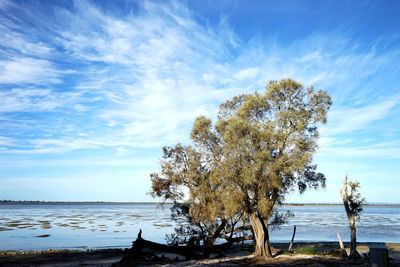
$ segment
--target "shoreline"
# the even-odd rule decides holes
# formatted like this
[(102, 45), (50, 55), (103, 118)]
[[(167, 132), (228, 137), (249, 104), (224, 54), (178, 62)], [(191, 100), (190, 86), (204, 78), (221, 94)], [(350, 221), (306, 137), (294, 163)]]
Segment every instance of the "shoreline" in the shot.
[[(313, 263), (342, 263), (347, 261), (342, 259), (338, 253), (339, 249), (339, 243), (330, 241), (326, 242), (294, 242), (293, 247), (294, 253), (290, 254), (286, 253), (289, 243), (272, 243), (273, 250), (275, 255), (273, 259), (261, 259), (252, 257), (252, 245), (243, 246), (237, 245), (228, 250), (224, 257), (218, 257), (200, 260), (178, 261), (169, 260), (160, 263), (163, 264), (172, 264), (172, 266), (203, 266), (228, 264), (233, 266), (250, 265), (254, 264), (267, 266), (275, 264), (292, 266), (301, 265), (302, 266)], [(123, 256), (128, 253), (129, 249), (111, 249), (85, 250), (49, 249), (51, 250), (33, 251), (0, 251), (0, 266), (19, 266), (23, 265), (32, 266), (52, 266), (54, 265), (67, 267), (80, 266), (111, 266), (121, 260)], [(386, 243), (391, 260), (396, 264), (400, 264), (400, 243)], [(361, 255), (365, 257), (369, 253), (368, 242), (357, 243), (357, 249)], [(142, 260), (137, 266), (142, 266), (160, 264), (159, 262)], [(350, 242), (344, 242), (345, 250), (349, 250)], [(176, 255), (172, 255), (170, 259), (174, 259)], [(162, 252), (158, 255), (162, 258)]]
[[(0, 258), (6, 255), (15, 255), (20, 254), (22, 255), (46, 253), (63, 252), (82, 252), (105, 251), (123, 251), (127, 250), (131, 248), (131, 246), (99, 246), (95, 247), (81, 246), (72, 246), (70, 247), (59, 247), (52, 248), (50, 247), (44, 248), (14, 249), (0, 249)], [(327, 247), (332, 248), (339, 248), (339, 241), (313, 240), (294, 240), (293, 246), (303, 246), (321, 244)], [(365, 247), (372, 243), (383, 243), (390, 247), (395, 247), (400, 249), (400, 242), (384, 242), (370, 241), (366, 242), (362, 241), (361, 242), (357, 242), (357, 246)], [(283, 249), (290, 244), (290, 240), (284, 241), (270, 241), (272, 247)], [(245, 247), (246, 246), (250, 246), (253, 242), (250, 240), (248, 240), (243, 243)], [(350, 246), (350, 241), (343, 241), (345, 248)], [(167, 245), (164, 241), (159, 244)]]

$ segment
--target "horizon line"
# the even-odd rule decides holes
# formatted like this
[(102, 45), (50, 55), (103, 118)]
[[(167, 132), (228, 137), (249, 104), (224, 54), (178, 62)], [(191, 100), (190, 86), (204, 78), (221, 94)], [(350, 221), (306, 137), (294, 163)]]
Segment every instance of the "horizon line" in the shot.
[[(171, 202), (164, 202), (150, 201), (55, 201), (33, 200), (0, 200), (0, 204), (174, 204)], [(326, 203), (284, 203), (280, 206), (310, 206), (323, 205), (330, 206), (328, 205), (335, 206), (340, 206), (344, 203), (336, 203), (328, 202)], [(375, 202), (370, 202), (372, 203), (367, 203), (362, 206), (400, 206), (400, 203)]]

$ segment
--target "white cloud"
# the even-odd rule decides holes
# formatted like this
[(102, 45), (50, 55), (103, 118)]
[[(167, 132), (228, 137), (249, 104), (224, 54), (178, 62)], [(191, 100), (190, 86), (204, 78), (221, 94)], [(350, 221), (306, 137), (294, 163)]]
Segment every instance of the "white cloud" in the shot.
[(318, 61), (320, 62), (323, 58), (320, 54), (320, 52), (318, 51), (314, 51), (305, 55), (298, 59), (299, 62), (313, 62)]
[(244, 69), (239, 71), (234, 74), (234, 78), (235, 78), (241, 81), (247, 79), (252, 79), (256, 77), (259, 73), (260, 71), (258, 67), (254, 67), (256, 68), (250, 68)]
[[(291, 77), (302, 82), (307, 86), (313, 84), (329, 91), (334, 98), (334, 105), (329, 115), (328, 125), (322, 132), (324, 137), (335, 137), (335, 135), (368, 128), (373, 122), (383, 119), (398, 102), (391, 100), (378, 103), (371, 101), (371, 88), (355, 89), (354, 74), (362, 78), (370, 77), (381, 68), (385, 69), (384, 61), (397, 55), (391, 50), (379, 55), (371, 50), (358, 50), (356, 44), (341, 35), (315, 34), (289, 44), (282, 45), (277, 38), (256, 37), (247, 42), (238, 38), (225, 17), (215, 29), (200, 22), (186, 6), (178, 2), (159, 4), (144, 2), (138, 11), (119, 18), (103, 11), (88, 2), (80, 1), (75, 3), (73, 11), (64, 9), (55, 9), (54, 21), (45, 21), (55, 31), (52, 43), (35, 43), (25, 35), (8, 33), (20, 55), (10, 60), (4, 60), (0, 83), (20, 83), (49, 84), (69, 81), (65, 73), (71, 71), (69, 66), (57, 71), (51, 59), (56, 51), (51, 47), (60, 46), (64, 48), (69, 62), (87, 68), (73, 70), (78, 77), (78, 84), (68, 85), (59, 92), (54, 88), (18, 88), (2, 91), (0, 112), (41, 111), (63, 111), (79, 121), (70, 131), (52, 126), (52, 139), (47, 141), (27, 138), (28, 148), (15, 153), (57, 153), (79, 149), (95, 149), (103, 147), (156, 147), (161, 145), (187, 141), (193, 120), (200, 114), (215, 118), (219, 104), (235, 95), (264, 89), (268, 80)], [(348, 107), (345, 98), (350, 95), (351, 100), (358, 100), (362, 108)], [(82, 115), (90, 123), (98, 125), (99, 129), (86, 129), (87, 125), (80, 120)], [(31, 57), (34, 49), (42, 59)], [(37, 124), (44, 126), (48, 122), (44, 120)]]
[(321, 132), (323, 136), (328, 136), (340, 134), (345, 133), (351, 133), (356, 131), (365, 129), (369, 128), (371, 130), (371, 123), (386, 118), (391, 110), (392, 109), (397, 106), (400, 101), (399, 95), (383, 101), (360, 107), (334, 107), (334, 109), (329, 112), (328, 119), (328, 126), (323, 128)]
[(16, 146), (16, 141), (12, 138), (5, 136), (0, 136), (0, 146)]
[[(81, 98), (81, 93), (77, 92), (54, 93), (49, 89), (28, 88), (21, 89), (23, 88), (14, 88), (8, 91), (0, 92), (0, 112), (13, 112), (26, 111), (30, 112), (43, 111), (52, 111), (60, 107), (64, 107), (82, 99)], [(74, 107), (80, 111), (81, 111), (85, 108), (79, 104), (75, 104)]]
[[(370, 175), (381, 177), (382, 163), (399, 160), (400, 146), (398, 142), (399, 114), (398, 76), (400, 65), (390, 63), (400, 61), (400, 54), (397, 46), (362, 43), (344, 29), (302, 36), (289, 42), (278, 35), (256, 36), (249, 40), (240, 39), (226, 16), (216, 24), (192, 11), (182, 2), (135, 2), (137, 8), (116, 15), (93, 2), (77, 1), (65, 8), (60, 4), (45, 10), (52, 13), (41, 17), (41, 10), (24, 8), (14, 1), (0, 1), (0, 7), (5, 10), (11, 6), (15, 11), (11, 17), (1, 16), (0, 37), (3, 42), (0, 47), (0, 164), (3, 169), (22, 169), (47, 172), (57, 178), (69, 176), (60, 184), (74, 184), (70, 180), (92, 177), (84, 182), (90, 187), (99, 175), (105, 182), (109, 177), (125, 176), (127, 188), (133, 185), (142, 191), (144, 187), (135, 186), (142, 181), (149, 183), (148, 172), (156, 168), (161, 146), (188, 141), (193, 120), (201, 114), (215, 119), (219, 104), (235, 95), (263, 90), (268, 81), (290, 77), (306, 85), (327, 90), (333, 99), (333, 106), (328, 115), (328, 124), (321, 129), (320, 149), (315, 158), (320, 170), (327, 175), (330, 188), (318, 195), (323, 198), (335, 190), (330, 196), (335, 202), (345, 172), (367, 181)], [(384, 175), (396, 180), (396, 168), (391, 167)], [(122, 186), (112, 183), (104, 183), (104, 191), (112, 184), (118, 196)], [(42, 179), (33, 176), (31, 181), (53, 181), (53, 177)], [(20, 190), (20, 183), (27, 181), (21, 178), (14, 186)], [(146, 168), (141, 174), (131, 171)], [(390, 36), (379, 39), (384, 44)], [(17, 177), (19, 173), (15, 172), (8, 177)], [(25, 27), (31, 21), (34, 28)], [(52, 182), (58, 188), (60, 183)], [(310, 199), (315, 199), (314, 192)]]
[(34, 55), (36, 57), (45, 57), (50, 55), (53, 50), (52, 48), (42, 42), (35, 42), (37, 41), (27, 39), (27, 37), (22, 34), (17, 32), (13, 32), (11, 29), (6, 26), (7, 22), (6, 21), (5, 25), (0, 25), (0, 32), (2, 39), (7, 45), (7, 50), (0, 51), (0, 55), (1, 54), (5, 55), (3, 56), (18, 55), (30, 56)]
[(326, 155), (330, 155), (332, 157), (337, 157), (354, 158), (358, 159), (363, 158), (368, 158), (391, 159), (400, 159), (400, 142), (377, 142), (379, 143), (364, 145), (355, 145), (349, 144), (345, 145), (337, 145), (327, 146), (321, 145), (320, 152)]
[(0, 61), (0, 83), (14, 83), (18, 84), (25, 83), (43, 84), (54, 83), (60, 83), (59, 75), (52, 65), (52, 63), (46, 60), (30, 58), (23, 57), (21, 58), (17, 58), (10, 60), (4, 60)]

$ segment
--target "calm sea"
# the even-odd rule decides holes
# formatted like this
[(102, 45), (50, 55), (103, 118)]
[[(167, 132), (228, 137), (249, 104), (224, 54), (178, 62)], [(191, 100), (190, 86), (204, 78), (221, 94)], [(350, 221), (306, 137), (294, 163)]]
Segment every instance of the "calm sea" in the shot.
[[(24, 250), (57, 249), (65, 248), (72, 249), (127, 248), (136, 237), (140, 228), (143, 232), (143, 238), (157, 242), (165, 243), (165, 235), (174, 231), (174, 223), (170, 218), (169, 208), (160, 208), (155, 204), (0, 204), (0, 250)], [(336, 233), (340, 233), (344, 241), (349, 241), (349, 233), (347, 219), (343, 206), (287, 206), (280, 210), (289, 210), (295, 215), (288, 224), (270, 232), (271, 241), (284, 242), (290, 240), (294, 225), (298, 226), (295, 241), (337, 241)], [(357, 225), (357, 237), (359, 242), (377, 242), (400, 243), (400, 207), (372, 207), (365, 207), (360, 221)]]

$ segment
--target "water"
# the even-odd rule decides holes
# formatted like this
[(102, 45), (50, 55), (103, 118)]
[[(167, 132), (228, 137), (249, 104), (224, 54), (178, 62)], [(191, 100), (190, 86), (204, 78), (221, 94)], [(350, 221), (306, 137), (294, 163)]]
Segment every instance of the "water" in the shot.
[(173, 223), (170, 219), (169, 207), (162, 209), (153, 204), (40, 204), (0, 204), (0, 250), (28, 250), (51, 249), (88, 249), (111, 248), (129, 248), (136, 238), (140, 228), (143, 232), (143, 237), (158, 242), (164, 242), (164, 234), (173, 232)]
[[(175, 224), (170, 218), (169, 208), (161, 209), (155, 204), (0, 204), (0, 250), (24, 250), (57, 249), (65, 248), (72, 249), (127, 248), (136, 238), (140, 228), (143, 232), (143, 238), (157, 242), (165, 243), (165, 234), (173, 232)], [(288, 224), (270, 233), (271, 240), (277, 242), (286, 242), (290, 240), (294, 225), (298, 226), (295, 241), (337, 241), (336, 233), (340, 233), (344, 241), (349, 241), (349, 229), (346, 215), (342, 206), (322, 206), (289, 206), (280, 210), (290, 210), (295, 216)], [(377, 242), (400, 243), (400, 207), (365, 207), (360, 221), (357, 225), (357, 237), (359, 242)]]
[[(350, 241), (350, 232), (347, 217), (343, 206), (329, 206), (319, 205), (317, 206), (289, 206), (279, 210), (285, 210), (289, 209), (296, 216), (290, 220), (289, 225), (284, 225), (279, 230), (271, 232), (271, 239), (277, 241), (290, 241), (293, 230), (293, 226), (296, 225), (296, 234), (295, 239), (298, 241), (337, 241), (337, 233), (339, 233), (344, 241)], [(357, 229), (357, 242), (375, 242), (400, 243), (400, 207), (386, 206), (366, 206), (360, 217), (360, 221), (356, 223)]]

